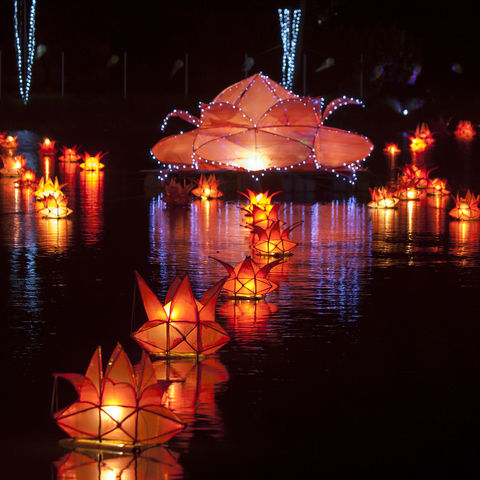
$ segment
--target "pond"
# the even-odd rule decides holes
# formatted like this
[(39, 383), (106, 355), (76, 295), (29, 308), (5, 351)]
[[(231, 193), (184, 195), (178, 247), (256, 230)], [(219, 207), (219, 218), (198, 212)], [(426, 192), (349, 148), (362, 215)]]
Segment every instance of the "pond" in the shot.
[[(167, 208), (160, 195), (145, 194), (139, 172), (119, 169), (120, 160), (106, 157), (104, 171), (90, 177), (75, 164), (52, 163), (49, 167), (64, 186), (73, 214), (62, 221), (42, 218), (35, 213), (32, 192), (15, 188), (13, 177), (0, 177), (0, 242), (2, 335), (5, 366), (3, 385), (3, 446), (7, 471), (15, 472), (15, 478), (56, 478), (57, 472), (69, 470), (72, 478), (140, 478), (274, 478), (289, 475), (293, 478), (359, 473), (468, 475), (479, 471), (478, 453), (480, 346), (480, 222), (456, 222), (447, 215), (453, 200), (425, 196), (418, 201), (401, 202), (396, 210), (371, 210), (364, 194), (323, 192), (320, 200), (294, 201), (289, 193), (276, 195), (285, 224), (301, 223), (290, 236), (298, 244), (291, 255), (269, 275), (280, 286), (260, 302), (236, 301), (220, 296), (217, 306), (217, 319), (232, 339), (213, 356), (196, 363), (189, 360), (154, 361), (157, 374), (175, 380), (165, 401), (188, 425), (164, 446), (138, 458), (114, 455), (101, 458), (72, 454), (58, 442), (66, 436), (50, 417), (54, 372), (84, 373), (97, 346), (101, 345), (105, 361), (119, 341), (134, 363), (140, 359), (141, 349), (129, 335), (147, 319), (135, 288), (134, 271), (138, 271), (162, 301), (175, 276), (188, 273), (196, 299), (227, 273), (212, 256), (234, 266), (251, 253), (243, 212), (246, 201), (240, 194), (213, 201), (194, 200), (188, 208)], [(474, 162), (477, 146), (467, 149), (450, 138), (433, 148), (429, 160), (456, 190), (469, 186), (478, 194), (478, 167)], [(20, 147), (39, 176), (45, 167), (36, 154), (37, 135), (20, 131)], [(371, 161), (386, 180), (394, 169), (380, 153)], [(60, 406), (75, 400), (73, 389), (61, 384)]]

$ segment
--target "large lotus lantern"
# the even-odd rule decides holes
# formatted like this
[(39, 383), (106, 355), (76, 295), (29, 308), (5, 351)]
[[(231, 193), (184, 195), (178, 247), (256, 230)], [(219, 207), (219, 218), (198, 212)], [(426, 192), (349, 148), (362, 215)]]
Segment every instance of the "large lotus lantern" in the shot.
[(223, 196), (223, 193), (218, 189), (219, 183), (214, 174), (210, 175), (208, 178), (202, 174), (199, 179), (197, 187), (192, 190), (192, 194), (198, 197), (206, 199), (215, 199)]
[(78, 152), (76, 146), (69, 148), (64, 146), (63, 148), (62, 146), (62, 153), (59, 157), (59, 160), (65, 162), (75, 162), (81, 159), (82, 157)]
[(172, 177), (169, 183), (165, 185), (165, 191), (162, 197), (163, 201), (170, 205), (183, 206), (190, 204), (190, 193), (194, 186), (193, 184), (187, 183), (185, 179), (183, 180), (183, 184), (177, 181)]
[(467, 120), (465, 121), (460, 120), (458, 124), (456, 129), (454, 133), (457, 138), (467, 141), (472, 140), (476, 133), (470, 121)]
[(15, 136), (7, 135), (2, 138), (0, 146), (4, 149), (8, 151), (10, 151), (15, 150), (18, 146), (17, 136)]
[(261, 192), (257, 193), (247, 188), (247, 193), (239, 192), (242, 195), (246, 197), (249, 201), (249, 203), (244, 209), (248, 214), (252, 214), (254, 205), (268, 212), (273, 208), (272, 202), (272, 198), (280, 192), (280, 191), (275, 192), (269, 195), (269, 191)]
[(55, 145), (55, 141), (50, 140), (49, 138), (45, 138), (42, 143), (39, 143), (39, 154), (42, 155), (54, 155), (56, 152)]
[(252, 227), (257, 226), (264, 229), (267, 229), (271, 227), (276, 223), (284, 224), (284, 222), (279, 220), (279, 212), (280, 204), (274, 205), (267, 205), (265, 209), (261, 208), (256, 205), (252, 205), (252, 213), (246, 215), (248, 227)]
[(449, 213), (452, 217), (458, 220), (476, 220), (480, 218), (480, 209), (479, 205), (480, 199), (480, 195), (476, 196), (468, 190), (465, 197), (461, 197), (457, 194), (455, 201), (455, 206)]
[(85, 152), (83, 157), (84, 161), (79, 166), (86, 171), (94, 171), (98, 172), (100, 170), (104, 168), (104, 164), (99, 161), (107, 154), (100, 152), (93, 156)]
[(64, 218), (71, 214), (72, 210), (67, 206), (68, 201), (65, 196), (53, 197), (55, 196), (48, 196), (42, 200), (43, 207), (39, 211), (42, 216), (48, 218), (52, 218), (57, 219)]
[(22, 155), (9, 156), (11, 155), (2, 155), (2, 159), (4, 166), (0, 171), (0, 174), (7, 176), (20, 176), (26, 165), (27, 159)]
[(368, 203), (368, 207), (382, 209), (395, 208), (399, 200), (395, 195), (393, 191), (383, 186), (379, 187), (369, 188), (372, 200)]
[(430, 179), (429, 177), (427, 187), (427, 194), (430, 195), (439, 196), (446, 195), (450, 194), (450, 190), (447, 189), (447, 180), (438, 178)]
[(48, 197), (52, 197), (56, 198), (63, 197), (64, 195), (61, 189), (64, 185), (60, 185), (56, 176), (54, 182), (49, 178), (42, 177), (40, 180), (35, 193), (37, 200), (42, 200)]
[(398, 180), (399, 186), (404, 187), (414, 187), (420, 189), (427, 188), (429, 179), (430, 170), (427, 171), (425, 167), (419, 167), (415, 165), (411, 164), (406, 164), (403, 168), (399, 175)]
[(73, 404), (55, 413), (54, 417), (59, 427), (72, 437), (77, 444), (91, 444), (96, 447), (111, 444), (120, 448), (127, 446), (141, 447), (146, 445), (163, 443), (182, 430), (185, 426), (176, 415), (163, 405), (162, 400), (164, 389), (157, 381), (150, 359), (143, 353), (140, 363), (134, 368), (120, 344), (118, 344), (111, 356), (106, 371), (103, 375), (101, 351), (99, 346), (91, 359), (85, 376), (78, 374), (58, 374), (54, 376), (67, 379), (74, 385), (79, 397)]
[(229, 297), (235, 298), (256, 299), (261, 299), (267, 294), (278, 288), (278, 285), (267, 278), (271, 269), (284, 261), (280, 259), (260, 267), (248, 255), (244, 260), (235, 267), (215, 258), (220, 263), (224, 266), (229, 274), (229, 278), (226, 281), (223, 287)]
[(159, 356), (207, 355), (215, 352), (229, 341), (229, 336), (219, 324), (215, 322), (215, 313), (216, 301), (226, 279), (223, 279), (209, 289), (199, 302), (194, 298), (188, 276), (175, 278), (166, 295), (165, 304), (162, 304), (140, 275), (136, 271), (136, 279), (147, 315), (148, 321), (132, 334), (133, 338), (146, 350), (152, 355)]
[(284, 257), (282, 256), (292, 255), (291, 251), (297, 244), (290, 239), (289, 236), (293, 229), (299, 226), (301, 222), (299, 222), (289, 227), (282, 229), (279, 222), (275, 222), (273, 225), (266, 229), (258, 226), (252, 226), (252, 237), (251, 248), (257, 255)]

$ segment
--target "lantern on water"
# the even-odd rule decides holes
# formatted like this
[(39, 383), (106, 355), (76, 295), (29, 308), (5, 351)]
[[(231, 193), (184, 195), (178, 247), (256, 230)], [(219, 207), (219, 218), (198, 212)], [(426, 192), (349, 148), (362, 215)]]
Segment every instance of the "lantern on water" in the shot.
[(136, 331), (132, 335), (139, 345), (151, 354), (157, 356), (207, 355), (215, 352), (230, 340), (229, 336), (219, 324), (215, 322), (215, 310), (217, 298), (226, 279), (223, 279), (209, 289), (199, 302), (194, 298), (188, 276), (175, 278), (167, 293), (164, 306), (139, 274), (135, 272), (139, 289), (147, 315), (148, 321)]
[(21, 173), (20, 179), (16, 182), (16, 186), (23, 188), (24, 187), (30, 187), (36, 184), (36, 175), (34, 171), (32, 169), (28, 168), (24, 168)]
[(52, 196), (47, 196), (42, 201), (43, 207), (39, 211), (42, 216), (48, 218), (53, 218), (57, 219), (64, 218), (71, 214), (72, 210), (67, 207), (68, 199), (64, 196), (60, 196), (56, 197)]
[(94, 442), (97, 446), (106, 444), (141, 446), (145, 444), (156, 444), (165, 442), (183, 429), (184, 425), (176, 415), (163, 405), (162, 400), (164, 390), (157, 381), (152, 365), (147, 355), (143, 353), (140, 363), (133, 368), (128, 357), (119, 343), (111, 356), (104, 376), (102, 365), (101, 349), (98, 347), (91, 360), (85, 376), (77, 374), (56, 374), (55, 377), (61, 377), (70, 381), (76, 389), (79, 396), (78, 400), (71, 405), (55, 413), (54, 417), (59, 427), (76, 440), (80, 442)]
[(235, 267), (215, 258), (220, 263), (224, 266), (229, 274), (229, 278), (225, 282), (223, 287), (229, 296), (233, 298), (260, 299), (269, 293), (278, 288), (278, 285), (268, 279), (268, 275), (271, 269), (284, 261), (280, 259), (260, 267), (248, 255), (244, 260)]
[(412, 187), (401, 187), (396, 190), (395, 195), (397, 197), (401, 200), (419, 200), (421, 195), (421, 191), (416, 188)]
[(468, 190), (465, 197), (461, 197), (457, 194), (455, 201), (455, 206), (449, 213), (452, 217), (458, 220), (478, 220), (480, 217), (480, 210), (479, 205), (480, 199), (480, 195), (476, 196)]
[(388, 143), (385, 145), (384, 152), (387, 154), (392, 157), (393, 157), (399, 153), (400, 153), (401, 150), (399, 149), (397, 144), (393, 143)]
[(428, 195), (439, 196), (446, 195), (450, 194), (450, 190), (447, 189), (447, 180), (438, 178), (430, 179), (429, 177), (427, 186), (427, 190), (426, 190)]
[(301, 221), (291, 226), (282, 229), (279, 222), (275, 222), (272, 226), (266, 229), (258, 226), (252, 226), (252, 237), (251, 248), (258, 255), (283, 257), (287, 255), (292, 255), (291, 251), (297, 244), (288, 238), (290, 234), (296, 227), (300, 226)]
[(81, 159), (83, 157), (78, 153), (77, 148), (77, 146), (76, 146), (69, 148), (64, 146), (63, 148), (62, 146), (62, 153), (59, 157), (59, 160), (63, 162), (75, 162)]
[(218, 189), (219, 183), (214, 174), (210, 175), (208, 178), (202, 174), (198, 182), (198, 186), (192, 190), (192, 194), (198, 197), (208, 199), (210, 198), (215, 199), (223, 196), (223, 193)]
[(421, 189), (427, 188), (429, 179), (430, 170), (427, 171), (425, 167), (419, 167), (415, 165), (411, 164), (406, 164), (403, 168), (400, 173), (398, 179), (398, 185), (401, 187), (413, 187)]
[(274, 205), (268, 205), (265, 209), (261, 208), (256, 205), (252, 205), (252, 214), (246, 213), (247, 221), (247, 226), (250, 227), (257, 226), (264, 229), (267, 229), (271, 227), (276, 223), (279, 223), (283, 225), (284, 222), (279, 220), (279, 212), (280, 204)]
[(18, 145), (17, 136), (6, 135), (1, 141), (0, 146), (4, 149), (9, 151), (14, 150), (18, 147)]
[(187, 183), (185, 179), (183, 180), (183, 184), (175, 180), (175, 178), (171, 178), (170, 183), (165, 185), (165, 191), (161, 199), (166, 203), (173, 206), (187, 206), (190, 202), (190, 193), (194, 185), (190, 183)]
[(382, 187), (369, 188), (372, 200), (368, 203), (368, 207), (373, 208), (386, 209), (391, 208), (395, 208), (399, 200), (395, 195), (393, 191), (387, 188), (382, 186)]
[(39, 147), (40, 146), (39, 150), (39, 154), (42, 155), (54, 155), (56, 152), (55, 145), (55, 141), (50, 140), (49, 138), (45, 138), (42, 143), (38, 143)]
[(85, 152), (83, 157), (84, 161), (80, 165), (81, 168), (87, 171), (98, 171), (104, 168), (104, 164), (99, 161), (107, 154), (100, 152), (93, 156)]
[(422, 123), (417, 126), (413, 137), (411, 136), (408, 137), (410, 141), (410, 149), (415, 152), (423, 151), (435, 143), (435, 140), (427, 124), (426, 123)]
[(466, 120), (465, 121), (461, 120), (459, 122), (455, 131), (455, 135), (458, 139), (467, 141), (472, 140), (476, 133), (470, 121)]
[(13, 156), (9, 155), (2, 155), (2, 159), (4, 167), (0, 170), (0, 174), (7, 176), (20, 176), (26, 165), (27, 159), (22, 155), (17, 155)]
[(244, 196), (249, 200), (249, 204), (243, 209), (248, 213), (246, 214), (251, 214), (253, 210), (253, 204), (260, 208), (264, 210), (269, 211), (273, 208), (272, 202), (272, 198), (280, 192), (280, 191), (275, 192), (270, 195), (268, 190), (261, 192), (257, 193), (247, 188), (247, 193), (239, 192), (240, 194)]
[(65, 185), (60, 185), (56, 176), (54, 182), (49, 178), (41, 177), (35, 193), (37, 200), (42, 200), (48, 197), (52, 197), (57, 198), (64, 196), (64, 195), (61, 189)]

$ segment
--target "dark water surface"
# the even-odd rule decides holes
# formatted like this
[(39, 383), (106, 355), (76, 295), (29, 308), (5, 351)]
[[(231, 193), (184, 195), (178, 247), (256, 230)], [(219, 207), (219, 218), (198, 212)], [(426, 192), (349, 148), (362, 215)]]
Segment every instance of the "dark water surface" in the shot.
[[(280, 200), (285, 223), (304, 222), (291, 236), (298, 244), (292, 256), (270, 276), (281, 286), (261, 303), (234, 302), (220, 297), (216, 317), (233, 338), (216, 356), (197, 365), (187, 361), (156, 364), (157, 370), (180, 378), (168, 396), (168, 405), (187, 421), (189, 428), (171, 440), (158, 457), (164, 464), (139, 459), (127, 478), (317, 478), (322, 475), (381, 474), (391, 477), (420, 474), (453, 477), (480, 473), (478, 430), (480, 426), (480, 222), (458, 222), (448, 219), (449, 198), (441, 201), (425, 197), (420, 202), (402, 202), (396, 211), (371, 211), (364, 197), (349, 195), (306, 203)], [(53, 166), (75, 212), (66, 220), (41, 219), (34, 213), (32, 196), (14, 187), (12, 178), (0, 178), (0, 300), (4, 365), (2, 396), (2, 449), (10, 478), (56, 478), (53, 463), (68, 452), (57, 443), (64, 435), (49, 416), (53, 372), (84, 372), (97, 345), (102, 345), (104, 358), (108, 358), (118, 340), (135, 362), (140, 358), (140, 349), (131, 338), (134, 269), (138, 270), (162, 300), (175, 274), (188, 273), (197, 299), (226, 272), (210, 255), (235, 265), (250, 251), (239, 198), (208, 202), (195, 199), (189, 209), (167, 209), (159, 196), (145, 195), (137, 174), (114, 168), (117, 159), (105, 157), (106, 169), (97, 176), (88, 176), (75, 164)], [(455, 187), (478, 186), (475, 148), (461, 147), (452, 140), (437, 148), (439, 172)], [(117, 459), (107, 460), (80, 478), (113, 479), (121, 471)], [(44, 167), (34, 153), (37, 138), (26, 131), (20, 141), (39, 175)], [(137, 297), (132, 327), (137, 328), (146, 318)], [(62, 405), (76, 398), (66, 387)]]

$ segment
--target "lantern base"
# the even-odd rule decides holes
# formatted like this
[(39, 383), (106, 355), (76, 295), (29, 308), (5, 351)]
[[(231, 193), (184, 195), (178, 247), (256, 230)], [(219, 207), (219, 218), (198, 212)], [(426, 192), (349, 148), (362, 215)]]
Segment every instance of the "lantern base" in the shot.
[(155, 445), (154, 444), (130, 443), (124, 443), (117, 441), (104, 441), (89, 439), (81, 439), (69, 438), (67, 439), (61, 439), (59, 442), (60, 446), (70, 449), (79, 449), (114, 452), (121, 452), (138, 453)]

